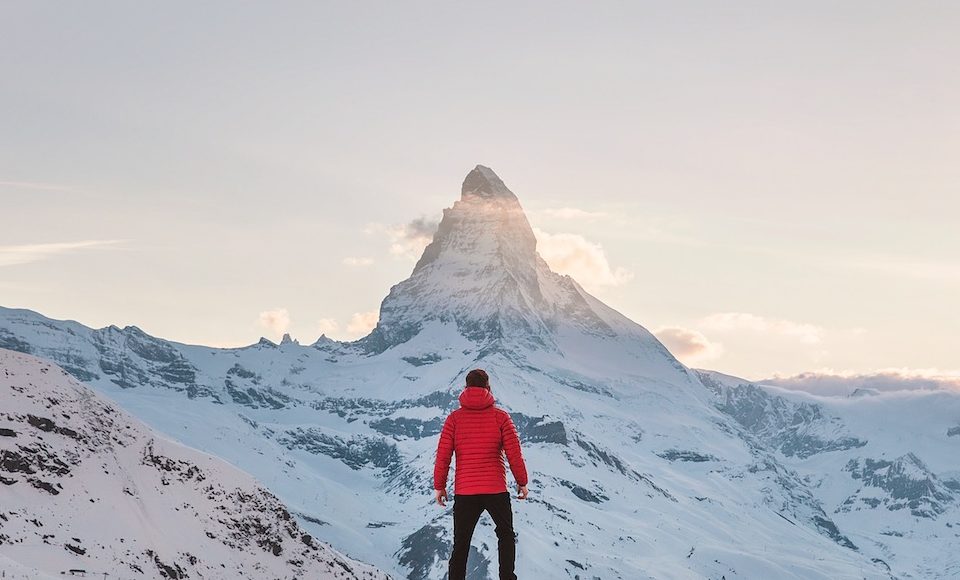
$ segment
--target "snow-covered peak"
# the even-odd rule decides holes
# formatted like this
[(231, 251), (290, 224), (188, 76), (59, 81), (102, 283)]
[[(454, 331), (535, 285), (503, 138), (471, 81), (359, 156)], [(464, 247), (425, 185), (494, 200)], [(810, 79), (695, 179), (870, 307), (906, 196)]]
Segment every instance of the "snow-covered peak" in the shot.
[(465, 179), (461, 199), (443, 211), (443, 217), (431, 243), (427, 246), (409, 278), (394, 286), (382, 303), (378, 326), (364, 342), (377, 352), (407, 341), (418, 334), (425, 324), (435, 321), (445, 325), (455, 325), (461, 336), (485, 346), (502, 339), (517, 340), (530, 346), (543, 347), (550, 343), (550, 326), (556, 304), (545, 295), (545, 289), (553, 295), (549, 269), (536, 252), (536, 237), (517, 198), (490, 169), (478, 165)]
[(515, 194), (510, 190), (493, 170), (482, 165), (477, 165), (466, 177), (462, 185), (461, 198), (465, 200), (472, 196), (487, 198), (493, 198), (516, 199)]
[(435, 274), (455, 275), (478, 268), (495, 275), (501, 268), (510, 268), (510, 273), (530, 278), (536, 266), (536, 238), (517, 197), (509, 190), (492, 170), (479, 165), (465, 177), (460, 200), (454, 202), (453, 207), (444, 209), (442, 219), (432, 241), (425, 249), (413, 272), (413, 276), (433, 266), (445, 266), (444, 270)]
[[(658, 366), (673, 374), (684, 369), (651, 333), (586, 292), (572, 277), (555, 273), (537, 252), (537, 239), (518, 199), (491, 169), (478, 165), (465, 178), (461, 198), (445, 211), (431, 243), (425, 249), (409, 278), (393, 286), (381, 305), (379, 321), (373, 332), (358, 342), (367, 352), (379, 353), (417, 338), (425, 341), (423, 328), (438, 326), (450, 329), (481, 353), (550, 351), (598, 362), (602, 359), (621, 359), (643, 359), (645, 375)], [(409, 350), (426, 352), (425, 345), (411, 344)], [(434, 337), (449, 333), (435, 329), (430, 335)]]

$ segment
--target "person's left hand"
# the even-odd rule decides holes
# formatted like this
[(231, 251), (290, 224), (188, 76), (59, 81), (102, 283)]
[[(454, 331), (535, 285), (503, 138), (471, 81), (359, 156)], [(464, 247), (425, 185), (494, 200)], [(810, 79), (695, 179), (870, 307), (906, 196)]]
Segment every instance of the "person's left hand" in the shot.
[(440, 506), (445, 507), (447, 498), (447, 493), (445, 489), (443, 490), (435, 490), (435, 500)]

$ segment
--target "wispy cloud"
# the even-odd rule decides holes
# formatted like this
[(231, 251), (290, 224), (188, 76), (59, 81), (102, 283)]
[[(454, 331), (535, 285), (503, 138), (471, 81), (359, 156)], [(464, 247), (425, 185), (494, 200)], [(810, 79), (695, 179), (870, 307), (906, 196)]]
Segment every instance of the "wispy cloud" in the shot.
[(123, 242), (123, 240), (85, 240), (81, 241), (0, 246), (0, 267), (24, 264), (50, 259), (57, 256), (83, 250), (105, 247)]
[(352, 340), (360, 338), (367, 335), (375, 328), (379, 318), (379, 314), (376, 310), (365, 312), (357, 312), (353, 314), (344, 328), (335, 318), (323, 318), (317, 321), (317, 327), (320, 333), (336, 340)]
[(33, 190), (38, 191), (45, 191), (69, 193), (79, 193), (79, 191), (73, 187), (64, 185), (40, 182), (16, 181), (4, 181), (0, 180), (0, 187), (4, 188)]
[(290, 325), (290, 316), (287, 308), (275, 308), (273, 309), (264, 311), (259, 314), (258, 318), (258, 322), (261, 327), (267, 330), (275, 336), (279, 336), (286, 332)]
[(378, 321), (379, 317), (378, 311), (370, 311), (361, 313), (354, 313), (347, 325), (347, 331), (351, 336), (359, 338), (368, 334), (374, 329)]
[[(838, 255), (833, 247), (825, 252), (822, 248), (792, 249), (778, 245), (742, 243), (732, 242), (728, 236), (709, 235), (710, 228), (692, 221), (686, 217), (659, 215), (639, 215), (632, 211), (591, 211), (573, 207), (560, 207), (541, 210), (536, 215), (554, 219), (586, 222), (604, 219), (603, 226), (621, 231), (619, 237), (627, 236), (640, 241), (677, 246), (707, 248), (713, 251), (778, 257), (798, 263), (802, 262), (818, 267), (829, 266), (847, 271), (851, 269), (896, 277), (936, 282), (960, 283), (960, 260), (939, 259), (935, 257), (888, 254), (864, 254)], [(769, 228), (775, 224), (764, 220), (747, 220), (737, 217), (736, 222), (745, 222), (749, 225), (759, 223)], [(781, 228), (792, 225), (776, 222), (776, 227)]]
[(680, 327), (660, 327), (654, 331), (655, 336), (668, 348), (672, 354), (687, 364), (716, 359), (724, 352), (722, 344), (709, 340), (704, 334), (696, 330)]
[(377, 223), (370, 223), (363, 230), (367, 234), (380, 233), (386, 234), (391, 243), (389, 250), (391, 254), (412, 259), (418, 259), (426, 246), (431, 242), (439, 224), (438, 220), (423, 216), (412, 220), (406, 224), (398, 225), (388, 225)]
[(867, 372), (838, 370), (828, 368), (791, 375), (777, 375), (759, 382), (821, 395), (848, 395), (859, 389), (881, 392), (944, 390), (960, 391), (960, 370), (949, 371), (936, 369), (886, 368)]
[(339, 322), (332, 318), (323, 318), (318, 321), (318, 329), (321, 334), (330, 337), (336, 336), (340, 328)]
[(816, 344), (821, 342), (824, 329), (813, 324), (797, 322), (785, 319), (769, 318), (750, 313), (738, 312), (724, 312), (709, 315), (700, 321), (700, 325), (707, 329), (723, 332), (745, 331), (753, 333), (772, 335), (794, 338), (805, 344)]
[(910, 278), (931, 281), (939, 281), (960, 282), (960, 261), (951, 262), (928, 260), (918, 260), (899, 257), (872, 257), (859, 260), (854, 260), (849, 264), (860, 269), (883, 273), (899, 277)]
[(25, 195), (40, 196), (47, 194), (54, 194), (50, 197), (69, 198), (80, 198), (101, 200), (108, 199), (121, 199), (123, 194), (111, 194), (103, 191), (86, 189), (86, 188), (67, 184), (38, 181), (8, 180), (0, 180), (0, 192)]
[(590, 291), (607, 287), (618, 286), (626, 283), (633, 278), (633, 274), (622, 267), (612, 268), (601, 245), (590, 241), (578, 234), (564, 233), (552, 234), (534, 227), (534, 232), (537, 239), (537, 251), (552, 269), (559, 273), (569, 275)]

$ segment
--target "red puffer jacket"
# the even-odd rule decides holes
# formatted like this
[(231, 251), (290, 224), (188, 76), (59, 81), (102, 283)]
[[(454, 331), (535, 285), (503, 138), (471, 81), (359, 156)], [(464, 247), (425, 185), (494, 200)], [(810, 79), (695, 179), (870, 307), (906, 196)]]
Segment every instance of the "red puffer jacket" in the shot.
[(434, 473), (434, 489), (445, 490), (452, 454), (456, 452), (454, 495), (464, 495), (500, 493), (507, 491), (504, 452), (509, 462), (512, 473), (518, 485), (528, 485), (527, 474), (516, 428), (510, 416), (506, 411), (494, 406), (494, 398), (489, 389), (471, 386), (464, 389), (459, 398), (461, 407), (450, 414), (443, 425), (438, 445)]

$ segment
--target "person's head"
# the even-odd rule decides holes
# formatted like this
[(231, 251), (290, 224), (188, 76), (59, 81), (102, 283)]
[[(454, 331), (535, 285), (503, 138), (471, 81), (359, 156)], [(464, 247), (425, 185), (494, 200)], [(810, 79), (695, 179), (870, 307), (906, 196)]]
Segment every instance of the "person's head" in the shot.
[(474, 369), (468, 372), (466, 376), (466, 386), (470, 387), (471, 386), (485, 388), (489, 390), (490, 388), (488, 375), (484, 370), (477, 368), (479, 369)]

